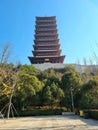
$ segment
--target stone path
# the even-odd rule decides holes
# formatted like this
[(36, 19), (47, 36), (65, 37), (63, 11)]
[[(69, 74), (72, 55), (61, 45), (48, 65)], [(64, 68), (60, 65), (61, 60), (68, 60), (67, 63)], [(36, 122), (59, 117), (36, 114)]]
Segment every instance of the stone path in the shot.
[(98, 130), (98, 121), (90, 119), (88, 119), (80, 118), (79, 116), (73, 115), (75, 116), (39, 116), (31, 117), (21, 118), (17, 118), (6, 120), (0, 119), (0, 130)]

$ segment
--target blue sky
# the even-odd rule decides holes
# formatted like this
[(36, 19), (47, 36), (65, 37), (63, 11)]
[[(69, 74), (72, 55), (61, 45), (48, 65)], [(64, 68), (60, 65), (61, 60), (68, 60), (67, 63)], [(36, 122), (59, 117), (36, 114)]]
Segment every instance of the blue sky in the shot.
[(23, 64), (30, 64), (30, 63), (27, 57), (32, 56), (32, 52), (33, 46), (32, 48), (34, 37), (35, 21), (35, 17), (38, 16), (56, 16), (57, 23), (58, 27), (58, 32), (61, 46), (60, 47), (62, 50), (62, 55), (66, 55), (66, 57), (64, 61), (64, 63), (78, 63), (78, 60), (81, 64), (83, 63), (83, 59), (86, 58), (89, 63), (89, 59), (95, 60), (93, 57), (93, 50), (98, 56), (98, 49), (96, 45), (98, 42), (98, 0), (0, 0), (0, 47), (2, 47), (5, 43), (9, 43), (11, 47), (11, 62), (16, 63), (14, 62), (19, 62)]

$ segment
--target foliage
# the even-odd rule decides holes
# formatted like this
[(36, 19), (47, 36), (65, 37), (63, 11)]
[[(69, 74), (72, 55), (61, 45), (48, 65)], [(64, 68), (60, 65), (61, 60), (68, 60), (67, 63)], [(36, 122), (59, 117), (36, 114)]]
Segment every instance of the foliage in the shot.
[(59, 104), (61, 100), (64, 96), (63, 90), (53, 82), (53, 84), (52, 82), (50, 86), (46, 86), (43, 90), (43, 101), (44, 105), (50, 105), (52, 108), (53, 104), (54, 106)]
[(74, 102), (76, 100), (76, 96), (78, 92), (79, 93), (81, 86), (82, 83), (80, 74), (79, 74), (72, 68), (68, 67), (68, 71), (67, 69), (66, 71), (62, 77), (61, 82), (61, 87), (64, 91), (65, 95), (65, 97), (62, 101), (61, 104), (66, 106), (66, 107), (71, 109), (72, 108), (71, 103), (72, 102), (71, 99), (71, 88), (73, 92)]
[(94, 119), (97, 119), (98, 121), (98, 110), (92, 109), (93, 110), (89, 110), (90, 117)]
[(92, 79), (88, 82), (89, 83), (84, 84), (81, 90), (81, 94), (80, 107), (83, 108), (88, 108), (86, 109), (91, 108), (98, 108), (98, 101), (97, 103), (98, 97), (98, 79), (94, 78)]
[(12, 64), (1, 63), (0, 66), (0, 107), (4, 106), (8, 102), (13, 90), (13, 85), (15, 85), (14, 88), (13, 96), (12, 101), (15, 106), (16, 109), (20, 110), (25, 109), (29, 106), (39, 106), (37, 107), (45, 106), (49, 105), (48, 106), (53, 109), (56, 106), (63, 106), (67, 108), (68, 110), (71, 109), (71, 103), (72, 105), (71, 96), (71, 87), (73, 90), (73, 95), (75, 107), (76, 108), (80, 107), (81, 108), (97, 108), (98, 106), (97, 100), (98, 98), (98, 75), (95, 76), (95, 72), (93, 76), (93, 74), (85, 72), (82, 74), (80, 74), (76, 72), (74, 67), (70, 65), (66, 65), (65, 68), (61, 69), (54, 69), (52, 68), (45, 71), (40, 71), (36, 69), (33, 65), (24, 65), (18, 64), (20, 65), (15, 66)]
[(37, 109), (29, 110), (19, 111), (19, 115), (23, 117), (24, 116), (33, 116), (46, 115), (61, 115), (63, 110), (58, 108), (54, 108), (56, 109)]
[(13, 68), (14, 68), (13, 64), (7, 64), (9, 65), (4, 64), (0, 64), (1, 71), (0, 72), (1, 77), (0, 78), (0, 94), (3, 95), (7, 95), (11, 94), (12, 89), (12, 85), (14, 81), (14, 73)]
[(32, 75), (22, 72), (21, 71), (18, 78), (17, 89), (14, 99), (16, 101), (14, 102), (18, 102), (18, 104), (17, 103), (16, 104), (17, 107), (18, 105), (19, 104), (20, 104), (20, 109), (21, 109), (31, 103), (30, 102), (30, 101), (33, 102), (30, 100), (27, 100), (33, 98), (31, 97), (37, 94), (37, 92), (39, 92), (42, 88), (41, 82), (40, 82), (36, 76)]

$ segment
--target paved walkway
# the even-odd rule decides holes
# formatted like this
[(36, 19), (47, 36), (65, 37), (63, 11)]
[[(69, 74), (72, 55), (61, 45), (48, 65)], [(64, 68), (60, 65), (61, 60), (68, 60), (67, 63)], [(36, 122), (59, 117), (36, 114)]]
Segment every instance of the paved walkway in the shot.
[(79, 116), (73, 115), (75, 116), (39, 116), (31, 117), (21, 118), (17, 118), (6, 120), (0, 119), (0, 130), (98, 130), (98, 121), (90, 119), (85, 119), (79, 117)]

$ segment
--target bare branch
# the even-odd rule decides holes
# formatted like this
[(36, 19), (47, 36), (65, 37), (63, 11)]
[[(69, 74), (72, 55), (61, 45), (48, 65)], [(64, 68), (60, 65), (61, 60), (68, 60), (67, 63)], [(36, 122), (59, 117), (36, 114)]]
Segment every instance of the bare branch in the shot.
[(0, 63), (7, 63), (8, 60), (10, 55), (10, 48), (9, 44), (5, 44), (2, 50), (1, 54), (0, 58), (1, 56), (0, 61)]
[(96, 63), (97, 65), (98, 63), (98, 57), (96, 53), (94, 51), (93, 53), (93, 57)]

